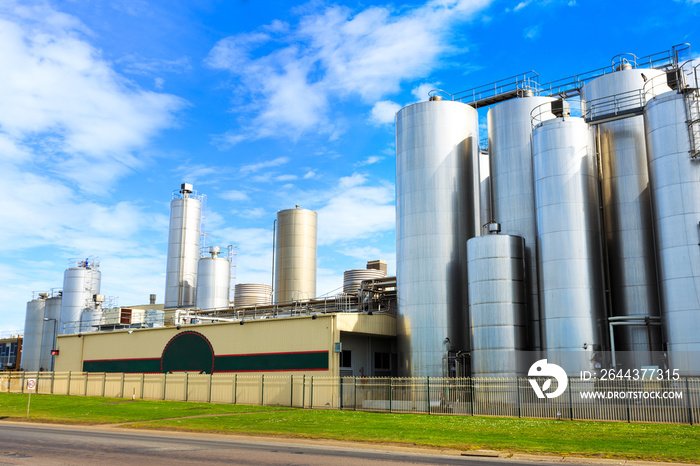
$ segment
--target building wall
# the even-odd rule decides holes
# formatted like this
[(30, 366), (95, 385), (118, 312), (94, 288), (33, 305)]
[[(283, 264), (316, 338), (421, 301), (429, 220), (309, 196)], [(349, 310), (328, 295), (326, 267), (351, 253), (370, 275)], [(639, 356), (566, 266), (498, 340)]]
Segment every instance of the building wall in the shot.
[(334, 353), (335, 343), (340, 342), (340, 332), (364, 332), (386, 337), (395, 337), (395, 320), (394, 316), (347, 313), (310, 316), (248, 320), (241, 326), (239, 322), (191, 325), (176, 327), (125, 330), (77, 335), (61, 335), (58, 339), (55, 371), (148, 373), (193, 372), (214, 373), (229, 372), (242, 373), (307, 374), (321, 376), (338, 375), (340, 353)]

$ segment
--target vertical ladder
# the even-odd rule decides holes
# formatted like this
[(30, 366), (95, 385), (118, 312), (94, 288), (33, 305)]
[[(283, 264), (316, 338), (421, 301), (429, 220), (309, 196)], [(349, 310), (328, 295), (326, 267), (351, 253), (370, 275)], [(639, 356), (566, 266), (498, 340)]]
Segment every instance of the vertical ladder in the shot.
[(689, 151), (691, 159), (696, 160), (700, 155), (700, 97), (697, 89), (690, 88), (684, 93), (685, 97), (686, 115), (686, 122), (689, 134), (690, 149)]

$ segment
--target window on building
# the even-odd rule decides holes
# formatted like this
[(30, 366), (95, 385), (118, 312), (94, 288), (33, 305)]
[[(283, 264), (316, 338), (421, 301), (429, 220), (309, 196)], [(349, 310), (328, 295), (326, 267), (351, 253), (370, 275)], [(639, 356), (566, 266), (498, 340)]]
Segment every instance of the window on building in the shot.
[(343, 350), (340, 354), (340, 367), (343, 368), (351, 368), (352, 366), (352, 357), (351, 350)]
[(374, 368), (377, 370), (391, 370), (391, 353), (375, 352), (374, 355)]

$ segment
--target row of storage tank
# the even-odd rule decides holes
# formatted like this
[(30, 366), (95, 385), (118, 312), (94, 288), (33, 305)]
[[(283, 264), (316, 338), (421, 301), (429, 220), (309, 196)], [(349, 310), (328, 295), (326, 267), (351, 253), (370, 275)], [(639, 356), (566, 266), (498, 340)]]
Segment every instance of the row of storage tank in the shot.
[[(550, 97), (526, 95), (496, 105), (488, 111), (488, 166), (479, 167), (478, 112), (468, 104), (436, 98), (401, 109), (396, 118), (397, 170), (397, 283), (398, 287), (400, 374), (416, 376), (445, 376), (457, 371), (462, 356), (470, 351), (472, 376), (521, 376), (539, 356), (561, 365), (571, 376), (609, 366), (602, 352), (614, 350), (618, 369), (661, 365), (657, 352), (668, 351), (668, 367), (687, 375), (700, 376), (700, 167), (695, 159), (699, 120), (697, 69), (687, 65), (670, 70), (638, 69), (621, 62), (615, 70), (583, 84), (578, 101), (563, 101)], [(525, 351), (533, 352), (528, 364), (515, 356)], [(482, 235), (482, 226), (490, 223), (491, 234)]]

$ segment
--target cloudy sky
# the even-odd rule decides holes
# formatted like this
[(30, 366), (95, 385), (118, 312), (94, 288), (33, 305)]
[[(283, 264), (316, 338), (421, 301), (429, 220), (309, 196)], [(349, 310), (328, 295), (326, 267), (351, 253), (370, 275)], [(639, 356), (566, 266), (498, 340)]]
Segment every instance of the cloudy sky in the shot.
[(270, 282), (272, 227), (277, 211), (298, 205), (319, 212), (318, 292), (333, 294), (341, 287), (343, 270), (364, 267), (366, 260), (385, 259), (395, 272), (395, 182), (394, 113), (403, 106), (424, 99), (433, 88), (457, 92), (531, 70), (538, 72), (542, 83), (609, 65), (613, 55), (629, 51), (641, 56), (668, 50), (675, 44), (689, 42), (700, 50), (700, 5), (697, 0), (616, 2), (608, 0), (436, 0), (420, 3), (221, 0), (1, 0), (0, 7), (0, 167), (4, 193), (0, 211), (0, 333), (22, 330), (26, 305), (33, 292), (60, 288), (68, 258), (98, 256), (101, 261), (103, 295), (118, 297), (120, 305), (144, 303), (152, 292), (163, 302), (169, 205), (172, 191), (185, 181), (207, 196), (206, 228), (208, 245), (238, 245), (236, 282)]

